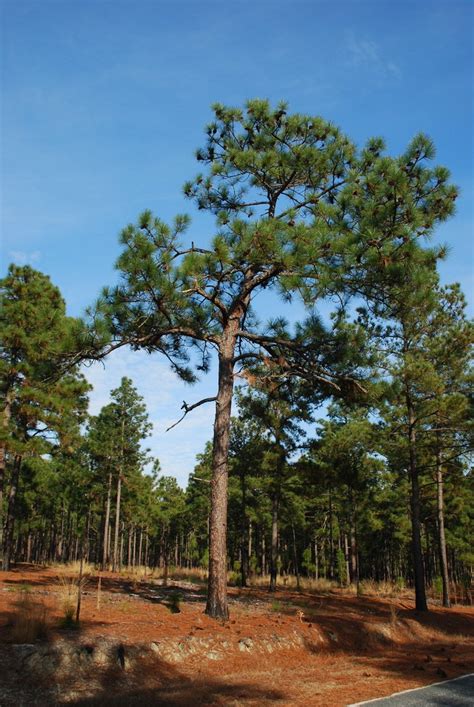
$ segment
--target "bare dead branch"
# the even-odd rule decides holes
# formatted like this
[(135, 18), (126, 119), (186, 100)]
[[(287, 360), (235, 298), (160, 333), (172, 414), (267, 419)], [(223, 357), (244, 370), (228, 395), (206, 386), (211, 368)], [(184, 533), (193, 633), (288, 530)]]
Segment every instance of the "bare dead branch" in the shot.
[(184, 413), (181, 418), (176, 421), (176, 422), (166, 429), (166, 433), (178, 425), (187, 415), (190, 412), (196, 408), (206, 403), (211, 402), (217, 401), (217, 395), (212, 397), (205, 398), (189, 406), (184, 400), (181, 409), (184, 409)]

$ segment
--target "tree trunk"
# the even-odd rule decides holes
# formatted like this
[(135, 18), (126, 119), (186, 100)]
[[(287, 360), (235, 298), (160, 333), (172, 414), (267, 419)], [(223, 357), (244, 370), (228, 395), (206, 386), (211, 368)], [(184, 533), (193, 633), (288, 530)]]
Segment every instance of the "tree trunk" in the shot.
[[(121, 491), (121, 474), (119, 470), (117, 481), (117, 490), (116, 505), (115, 528), (114, 538), (113, 561), (112, 571), (115, 572), (117, 571), (119, 564), (119, 541), (120, 517)], [(121, 557), (120, 559), (120, 565), (121, 563)], [(121, 550), (120, 554), (122, 554)], [(123, 542), (123, 535), (122, 540)]]
[(206, 612), (212, 618), (228, 619), (227, 586), (227, 551), (226, 546), (227, 530), (228, 453), (230, 432), (231, 410), (234, 382), (233, 371), (234, 365), (235, 333), (239, 325), (239, 319), (231, 320), (232, 326), (223, 336), (219, 354), (219, 371), (213, 442), (213, 462), (211, 486), (211, 505), (209, 535), (209, 570)]
[[(0, 443), (0, 551), (1, 555), (0, 560), (2, 569), (5, 570), (3, 551), (4, 547), (4, 530), (5, 520), (3, 516), (3, 500), (5, 479), (6, 461), (6, 446), (5, 441), (1, 440)], [(5, 397), (5, 403), (2, 416), (2, 429), (6, 435), (9, 423), (11, 414), (11, 391), (8, 390)]]
[(22, 459), (18, 454), (14, 460), (8, 500), (8, 504), (4, 535), (3, 558), (2, 570), (6, 571), (10, 571), (13, 547), (13, 537), (15, 514), (16, 497), (17, 493)]
[(149, 551), (149, 539), (148, 530), (146, 527), (145, 532), (145, 554), (144, 559), (145, 575), (147, 570), (148, 565)]
[(112, 569), (114, 572), (121, 568), (123, 555), (123, 533), (122, 535), (120, 545), (120, 556), (118, 559), (119, 547), (120, 508), (121, 498), (121, 489), (122, 477), (124, 469), (124, 431), (125, 421), (123, 412), (122, 410), (121, 431), (121, 455), (120, 464), (118, 472), (117, 483), (116, 513), (115, 522), (114, 552), (113, 555), (113, 567)]
[(335, 574), (335, 567), (333, 527), (333, 518), (332, 495), (332, 488), (329, 488), (328, 492), (329, 512), (329, 576), (330, 580), (334, 580)]
[(102, 567), (102, 571), (106, 570), (109, 559), (109, 544), (110, 522), (111, 498), (112, 473), (110, 470), (108, 477), (108, 479), (106, 509), (104, 525), (103, 546)]
[(344, 533), (343, 540), (344, 538), (344, 552), (346, 571), (346, 585), (349, 585), (351, 581), (350, 578), (350, 564), (349, 549), (349, 545), (347, 533)]
[(32, 552), (32, 534), (30, 529), (28, 532), (27, 540), (26, 555), (26, 562), (29, 563), (31, 562)]
[(300, 583), (300, 577), (298, 561), (297, 555), (296, 536), (295, 532), (294, 523), (292, 523), (292, 530), (293, 550), (294, 566), (294, 570), (296, 577), (296, 586), (299, 592), (301, 588)]
[(350, 575), (351, 583), (356, 584), (357, 594), (358, 596), (360, 592), (359, 575), (358, 549), (357, 546), (357, 510), (353, 492), (351, 490), (351, 513), (350, 536)]
[(143, 543), (143, 530), (144, 529), (140, 528), (139, 540), (138, 555), (138, 565), (139, 567), (143, 566), (143, 557), (142, 553)]
[(122, 568), (124, 554), (123, 549), (124, 545), (125, 525), (123, 521), (121, 524), (121, 533), (120, 546), (118, 560), (118, 571), (120, 572)]
[(129, 525), (128, 530), (128, 540), (127, 561), (127, 567), (130, 568), (132, 563), (132, 527), (133, 526)]
[(240, 565), (241, 577), (241, 587), (247, 587), (247, 580), (249, 568), (249, 560), (248, 549), (249, 541), (247, 533), (248, 533), (248, 525), (246, 516), (247, 512), (246, 501), (246, 490), (245, 475), (243, 472), (240, 477), (242, 497), (242, 505), (240, 523), (240, 541), (241, 561)]
[(252, 521), (253, 520), (249, 519), (248, 526), (248, 547), (247, 551), (248, 565), (248, 576), (250, 576), (252, 572), (251, 566), (252, 552)]
[(278, 519), (279, 501), (278, 494), (275, 490), (272, 500), (272, 520), (271, 543), (270, 568), (270, 578), (269, 591), (272, 592), (276, 591), (278, 563)]
[(64, 534), (65, 517), (65, 513), (64, 502), (61, 507), (61, 516), (60, 535), (56, 551), (56, 561), (61, 562), (63, 558)]
[(444, 483), (443, 478), (441, 453), (439, 445), (437, 449), (436, 462), (437, 500), (438, 529), (440, 564), (442, 580), (443, 602), (443, 606), (447, 608), (451, 607), (449, 592), (449, 581), (445, 532), (444, 517)]
[(416, 444), (415, 415), (408, 391), (406, 396), (409, 428), (408, 432), (409, 462), (409, 469), (411, 484), (411, 496), (410, 500), (411, 510), (412, 538), (413, 563), (415, 586), (416, 611), (428, 611), (426, 595), (421, 535), (420, 505), (420, 498), (419, 479), (416, 458)]

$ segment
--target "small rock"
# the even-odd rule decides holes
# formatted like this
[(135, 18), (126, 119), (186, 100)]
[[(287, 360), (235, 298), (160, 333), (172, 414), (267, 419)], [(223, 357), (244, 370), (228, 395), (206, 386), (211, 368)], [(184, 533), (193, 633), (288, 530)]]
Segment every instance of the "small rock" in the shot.
[(252, 639), (248, 638), (242, 638), (244, 639), (240, 639), (238, 644), (239, 646), (239, 650), (242, 652), (246, 652), (244, 651), (250, 652), (254, 645)]
[(206, 657), (210, 660), (218, 660), (222, 657), (221, 656), (218, 652), (214, 651), (208, 651), (210, 652), (206, 653)]

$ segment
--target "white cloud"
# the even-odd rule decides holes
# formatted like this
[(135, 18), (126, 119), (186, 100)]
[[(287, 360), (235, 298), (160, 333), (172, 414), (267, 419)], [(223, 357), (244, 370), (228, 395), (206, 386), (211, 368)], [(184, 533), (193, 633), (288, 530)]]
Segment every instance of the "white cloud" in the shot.
[(159, 459), (163, 474), (175, 476), (181, 485), (186, 485), (188, 476), (194, 467), (196, 455), (202, 451), (207, 440), (211, 439), (214, 414), (214, 405), (210, 403), (191, 412), (178, 426), (166, 433), (166, 429), (180, 418), (182, 414), (181, 406), (184, 399), (190, 404), (202, 398), (214, 395), (216, 380), (212, 373), (194, 386), (185, 385), (170, 369), (165, 360), (158, 355), (150, 355), (142, 351), (133, 351), (127, 348), (122, 348), (113, 353), (102, 363), (96, 363), (83, 369), (88, 380), (93, 386), (90, 396), (90, 413), (96, 415), (110, 400), (110, 391), (119, 386), (123, 375), (131, 378), (140, 395), (144, 398), (153, 428), (152, 435), (144, 441), (144, 447), (150, 448), (153, 456)]
[(347, 35), (346, 49), (347, 55), (346, 65), (354, 69), (362, 69), (370, 71), (379, 77), (386, 78), (401, 78), (401, 71), (398, 65), (393, 61), (384, 57), (379, 45), (375, 42), (364, 39), (358, 39), (352, 32)]
[(9, 250), (9, 256), (12, 261), (19, 265), (33, 264), (39, 261), (41, 257), (41, 252), (38, 250), (28, 252), (20, 250)]

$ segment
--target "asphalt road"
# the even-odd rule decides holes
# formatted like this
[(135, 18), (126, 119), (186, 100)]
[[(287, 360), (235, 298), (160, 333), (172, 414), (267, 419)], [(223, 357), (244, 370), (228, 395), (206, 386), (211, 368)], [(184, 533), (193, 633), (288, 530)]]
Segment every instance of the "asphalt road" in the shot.
[(474, 673), (454, 679), (446, 681), (422, 688), (402, 692), (383, 698), (361, 702), (348, 707), (357, 707), (360, 705), (369, 705), (373, 707), (423, 707), (474, 707)]

